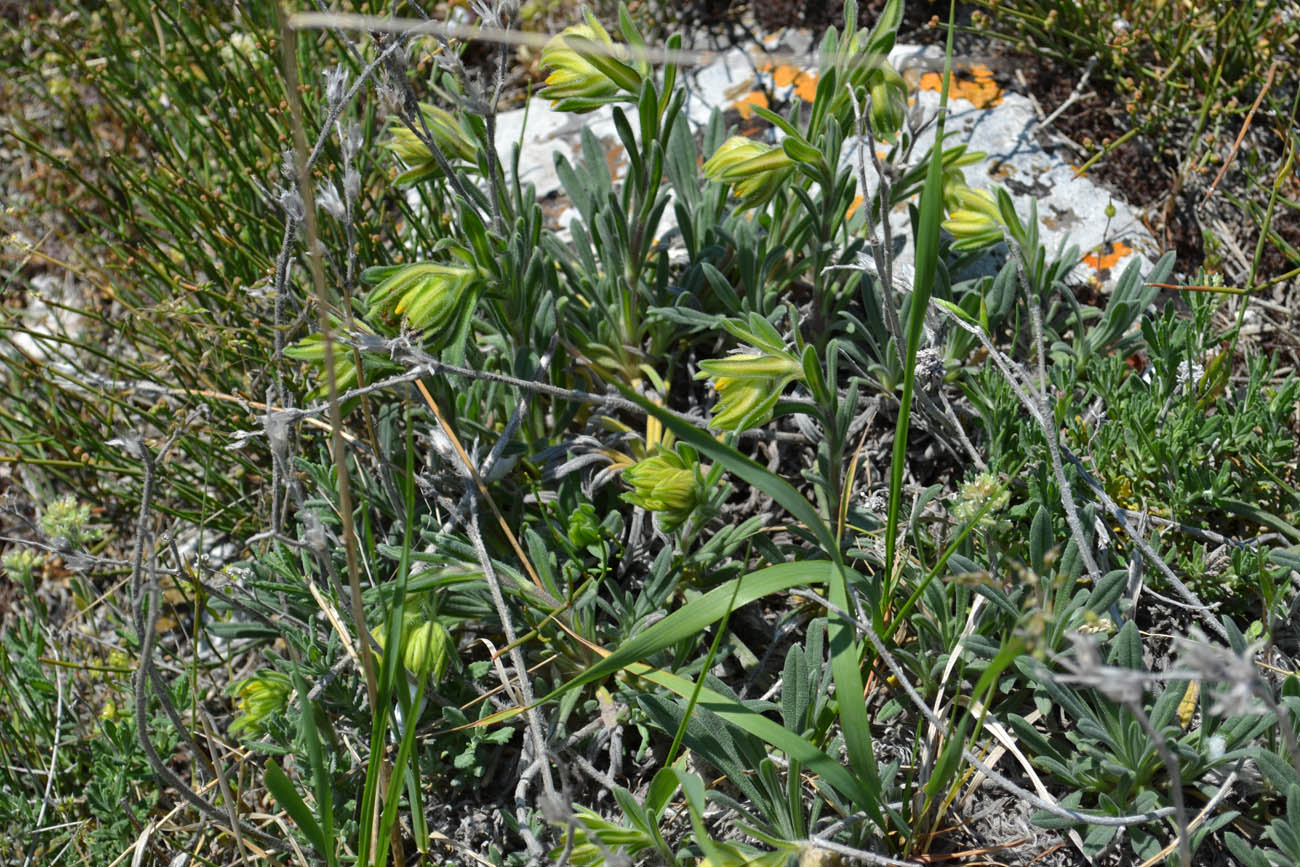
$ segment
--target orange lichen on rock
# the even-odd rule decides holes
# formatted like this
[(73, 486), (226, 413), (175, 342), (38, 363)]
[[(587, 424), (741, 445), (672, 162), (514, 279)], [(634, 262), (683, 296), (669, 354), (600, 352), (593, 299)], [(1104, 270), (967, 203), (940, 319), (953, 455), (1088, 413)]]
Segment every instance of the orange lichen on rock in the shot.
[(1082, 260), (1086, 264), (1099, 272), (1107, 271), (1115, 266), (1118, 262), (1132, 253), (1133, 249), (1122, 240), (1118, 240), (1107, 244), (1085, 255)]
[(776, 68), (773, 72), (774, 84), (779, 87), (787, 87), (794, 83), (796, 96), (807, 102), (811, 102), (815, 100), (817, 85), (817, 74), (806, 72), (792, 65), (783, 65)]
[(733, 107), (739, 111), (742, 119), (749, 120), (753, 115), (753, 106), (756, 105), (764, 109), (769, 108), (769, 103), (765, 92), (755, 90), (750, 92), (733, 104)]
[[(986, 108), (999, 104), (1002, 100), (1002, 92), (996, 83), (991, 69), (981, 64), (974, 64), (963, 74), (954, 74), (950, 92), (951, 96), (967, 100), (978, 108)], [(934, 72), (927, 72), (920, 76), (919, 88), (938, 92), (942, 90), (942, 74)]]
[(862, 205), (864, 201), (864, 197), (859, 193), (852, 201), (846, 212), (845, 217), (846, 219), (851, 218), (854, 214)]
[(624, 167), (628, 164), (623, 146), (616, 140), (605, 139), (602, 143), (604, 147), (606, 161), (611, 178), (616, 180), (622, 177)]

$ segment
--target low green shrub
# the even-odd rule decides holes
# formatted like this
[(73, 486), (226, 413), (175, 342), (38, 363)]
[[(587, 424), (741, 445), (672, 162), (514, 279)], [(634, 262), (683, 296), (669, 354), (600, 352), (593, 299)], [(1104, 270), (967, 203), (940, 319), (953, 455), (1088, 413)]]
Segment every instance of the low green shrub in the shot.
[[(55, 804), (65, 821), (89, 822), (112, 797), (136, 799), (93, 846), (65, 834), (80, 855), (133, 845), (134, 822), (158, 820), (161, 806), (137, 795), (153, 777), (217, 830), (184, 845), (215, 861), (274, 851), (332, 864), (459, 858), (454, 806), (471, 801), (497, 812), (487, 859), (776, 865), (844, 856), (914, 860), (957, 848), (949, 829), (986, 785), (1033, 807), (1036, 825), (1064, 828), (1087, 858), (1124, 847), (1124, 858), (1244, 847), (1228, 823), (1266, 820), (1277, 859), (1290, 845), (1282, 804), (1293, 800), (1295, 678), (1276, 684), (1253, 661), (1294, 600), (1296, 378), (1234, 355), (1235, 328), (1217, 329), (1213, 295), (1153, 309), (1173, 258), (1122, 275), (1102, 310), (1080, 305), (1068, 280), (1078, 252), (1049, 255), (1006, 193), (975, 197), (961, 174), (978, 157), (939, 133), (929, 153), (913, 153), (920, 125), (887, 61), (903, 10), (892, 0), (872, 28), (828, 32), (819, 47), (817, 99), (782, 114), (757, 108), (780, 142), (738, 142), (717, 113), (700, 132), (687, 126), (682, 69), (651, 64), (631, 15), (569, 28), (544, 51), (548, 96), (574, 114), (609, 109), (628, 165), (618, 178), (588, 129), (579, 156), (556, 164), (577, 216), (560, 233), (494, 141), (499, 86), (465, 71), (454, 48), (420, 37), (283, 28), (256, 3), (235, 20), (136, 3), (48, 26), (62, 69), (87, 72), (104, 102), (63, 106), (89, 148), (96, 110), (125, 124), (156, 152), (63, 157), (33, 128), (20, 140), (96, 194), (80, 228), (122, 274), (110, 309), (60, 337), (67, 365), (29, 356), (6, 362), (23, 393), (5, 409), (6, 436), (22, 468), (48, 488), (78, 486), (32, 526), (43, 554), (89, 576), (75, 598), (132, 663), (94, 745), (62, 759), (86, 781), (86, 805)], [(53, 720), (39, 629), (16, 634), (3, 685), (22, 765), (36, 766)], [(905, 205), (911, 211), (915, 276), (892, 281), (894, 243), (883, 215)], [(1227, 798), (1250, 758), (1276, 787), (1251, 806)], [(0, 810), (29, 825), (31, 784), (8, 774)], [(962, 266), (988, 245), (1005, 245), (1008, 262), (995, 277), (969, 276)], [(203, 559), (214, 530), (237, 541), (231, 563)], [(6, 557), (39, 611), (34, 562)], [(1035, 793), (992, 766), (1012, 749)], [(93, 346), (115, 322), (124, 336), (111, 352)], [(659, 242), (670, 207), (681, 249)], [(113, 62), (89, 64), (79, 33)], [(1169, 648), (1154, 627), (1193, 636)], [(271, 808), (293, 837), (261, 822)], [(76, 503), (103, 502), (98, 524)], [(193, 553), (177, 541), (198, 527)]]

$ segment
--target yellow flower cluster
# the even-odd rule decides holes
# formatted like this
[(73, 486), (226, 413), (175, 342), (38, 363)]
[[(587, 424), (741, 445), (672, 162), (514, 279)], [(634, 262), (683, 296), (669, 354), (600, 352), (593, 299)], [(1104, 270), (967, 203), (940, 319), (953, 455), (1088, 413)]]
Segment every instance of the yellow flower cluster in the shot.
[(1002, 241), (1004, 225), (997, 200), (993, 193), (986, 190), (972, 188), (963, 184), (955, 184), (946, 192), (948, 217), (942, 224), (943, 228), (956, 238), (955, 250), (976, 250)]
[(255, 734), (261, 732), (272, 715), (282, 710), (293, 688), (288, 677), (278, 672), (267, 670), (239, 682), (235, 687), (236, 705), (241, 714), (231, 725), (230, 731), (233, 735), (246, 728)]
[[(404, 125), (394, 125), (390, 132), (390, 136), (383, 146), (398, 156), (408, 168), (394, 180), (397, 185), (407, 185), (431, 178), (442, 176), (441, 168), (424, 140), (411, 129)], [(472, 161), (476, 152), (474, 143), (451, 112), (431, 105), (421, 104), (424, 124), (438, 149), (448, 161)]]
[(367, 298), (367, 306), (370, 313), (391, 311), (403, 317), (412, 328), (437, 329), (445, 325), (452, 317), (463, 297), (479, 277), (477, 269), (471, 264), (469, 254), (454, 250), (465, 264), (416, 263), (397, 269), (379, 283)]
[[(648, 72), (643, 63), (635, 67), (624, 62), (627, 50), (616, 46), (600, 22), (588, 11), (585, 15), (588, 23), (570, 26), (548, 42), (541, 55), (541, 66), (551, 70), (539, 96), (556, 102), (558, 111), (588, 112), (608, 103), (637, 97)], [(583, 43), (589, 43), (594, 50), (587, 49)]]
[(713, 410), (712, 427), (719, 430), (740, 431), (763, 424), (767, 420), (785, 388), (794, 380), (803, 380), (803, 370), (798, 360), (788, 352), (738, 353), (725, 358), (701, 361), (699, 378), (709, 378), (720, 397)]
[(795, 161), (780, 147), (766, 144), (741, 136), (734, 136), (723, 142), (703, 166), (704, 174), (711, 179), (730, 184), (743, 209), (756, 207), (764, 203), (774, 195), (788, 176)]

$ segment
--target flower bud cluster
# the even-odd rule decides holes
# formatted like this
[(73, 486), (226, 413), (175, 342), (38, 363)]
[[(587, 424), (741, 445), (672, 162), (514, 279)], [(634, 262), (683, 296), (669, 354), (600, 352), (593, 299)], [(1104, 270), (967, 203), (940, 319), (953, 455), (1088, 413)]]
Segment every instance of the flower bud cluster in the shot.
[(772, 197), (790, 175), (794, 160), (780, 147), (766, 144), (741, 136), (733, 136), (721, 144), (703, 167), (704, 174), (710, 179), (730, 184), (742, 210), (762, 205)]
[(973, 477), (961, 486), (953, 504), (953, 516), (960, 524), (978, 520), (973, 529), (978, 531), (992, 528), (996, 522), (995, 515), (1010, 503), (1010, 494), (1001, 484), (996, 476), (988, 472), (983, 472)]
[[(634, 98), (640, 91), (648, 72), (642, 63), (635, 67), (625, 63), (626, 53), (613, 42), (608, 33), (591, 12), (585, 12), (586, 23), (570, 26), (548, 42), (541, 55), (541, 67), (551, 70), (539, 97), (556, 102), (557, 110), (586, 113), (608, 103)], [(584, 43), (592, 43), (597, 51), (584, 50)]]
[(655, 513), (657, 526), (664, 532), (670, 532), (680, 526), (705, 499), (703, 481), (697, 464), (688, 461), (676, 449), (662, 449), (657, 453), (623, 470), (622, 478), (633, 490), (623, 495), (624, 500)]
[(788, 352), (766, 349), (760, 352), (742, 352), (720, 359), (700, 361), (698, 378), (709, 378), (719, 396), (710, 425), (713, 429), (737, 432), (763, 424), (771, 417), (771, 413), (785, 388), (793, 381), (803, 379), (803, 369), (798, 360)]
[(417, 123), (415, 131), (405, 125), (395, 125), (383, 146), (400, 158), (408, 168), (394, 180), (397, 185), (407, 185), (442, 175), (442, 170), (423, 135), (426, 128), (434, 144), (447, 161), (471, 161), (476, 153), (475, 144), (454, 115), (444, 109), (427, 104), (420, 104), (423, 126)]
[(67, 495), (49, 504), (39, 520), (39, 526), (42, 533), (58, 547), (79, 548), (85, 543), (100, 537), (100, 532), (88, 527), (91, 509), (89, 504), (79, 504), (74, 496)]
[(464, 251), (454, 251), (463, 262), (447, 264), (429, 262), (417, 263), (390, 269), (369, 269), (363, 276), (364, 280), (372, 281), (377, 277), (383, 277), (366, 300), (369, 314), (392, 312), (404, 318), (410, 327), (420, 329), (440, 329), (448, 323), (471, 288), (479, 280), (479, 272), (470, 262), (469, 254)]
[(956, 238), (955, 250), (976, 250), (1002, 241), (1004, 225), (997, 199), (991, 191), (969, 187), (964, 184), (955, 184), (945, 191), (945, 205), (949, 215), (941, 226)]

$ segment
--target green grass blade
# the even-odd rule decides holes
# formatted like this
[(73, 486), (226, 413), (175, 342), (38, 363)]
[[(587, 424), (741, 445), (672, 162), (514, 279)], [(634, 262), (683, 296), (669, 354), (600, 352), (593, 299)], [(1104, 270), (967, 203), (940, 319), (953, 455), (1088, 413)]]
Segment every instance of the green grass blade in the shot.
[[(760, 739), (822, 778), (857, 807), (866, 811), (882, 826), (879, 801), (874, 791), (842, 765), (807, 740), (778, 723), (730, 698), (705, 687), (701, 687), (697, 704)], [(688, 698), (698, 690), (696, 684), (688, 679), (641, 664), (627, 666), (629, 672), (664, 687), (684, 698)]]
[(825, 561), (806, 561), (770, 566), (726, 582), (707, 593), (689, 602), (624, 643), (616, 650), (584, 672), (542, 698), (540, 702), (550, 701), (571, 690), (608, 676), (684, 639), (696, 636), (735, 610), (767, 595), (798, 586), (825, 582), (830, 579), (832, 564)]
[(294, 669), (294, 686), (301, 699), (301, 733), (307, 748), (313, 779), (313, 786), (320, 820), (319, 825), (322, 843), (321, 850), (329, 867), (333, 867), (337, 862), (334, 834), (334, 806), (331, 782), (325, 764), (315, 717), (315, 704), (308, 699), (309, 688), (300, 671)]
[[(911, 407), (914, 393), (915, 361), (933, 286), (939, 254), (939, 232), (943, 206), (943, 144), (953, 48), (955, 0), (951, 0), (944, 73), (935, 138), (920, 202), (915, 258), (915, 279), (909, 311), (904, 379), (891, 464), (888, 514), (886, 526), (886, 590), (881, 599), (882, 608), (889, 605), (894, 579), (893, 570), (898, 532), (898, 518), (902, 497), (902, 485), (906, 461)], [(875, 613), (876, 627), (883, 627), (883, 610)]]
[(285, 810), (316, 849), (323, 854), (329, 853), (324, 835), (312, 812), (295, 789), (293, 784), (273, 759), (268, 759), (265, 775), (265, 781), (268, 789), (279, 806)]
[[(841, 728), (849, 756), (855, 768), (875, 792), (881, 790), (875, 755), (873, 750), (870, 723), (861, 671), (864, 649), (856, 634), (856, 626), (840, 617), (831, 617), (828, 622), (827, 635)], [(848, 594), (847, 568), (841, 563), (836, 563), (832, 570), (828, 590), (829, 601), (843, 612), (855, 611)]]
[[(688, 699), (687, 707), (664, 762), (665, 767), (673, 765), (678, 755), (690, 719), (699, 697), (699, 690), (703, 684), (703, 679), (697, 682), (697, 688)], [(719, 628), (716, 633), (701, 667), (701, 671), (710, 671), (723, 637), (726, 632), (731, 612), (735, 610), (736, 595), (739, 591), (742, 581), (737, 579), (732, 596), (727, 606)]]
[[(377, 841), (388, 840), (397, 821), (401, 787), (407, 776), (406, 771), (413, 751), (417, 722), (418, 711), (424, 697), (425, 685), (423, 679), (406, 706), (405, 727), (397, 755), (394, 759)], [(387, 860), (387, 848), (379, 847), (376, 851), (379, 867), (385, 867)]]
[[(400, 648), (403, 614), (410, 571), (414, 508), (414, 435), (408, 410), (406, 429), (406, 463), (405, 492), (407, 517), (396, 579), (393, 583), (394, 589), (385, 623), (385, 647), (390, 651), (383, 654), (377, 682), (377, 706), (372, 709), (371, 757), (382, 756), (385, 748), (395, 684), (399, 676), (403, 677)], [(368, 764), (359, 820), (358, 864), (370, 864), (371, 845), (382, 848), (384, 837), (371, 837), (378, 828), (375, 822), (375, 812), (378, 808), (381, 761), (372, 761)], [(370, 640), (367, 636), (358, 636), (358, 640)]]

